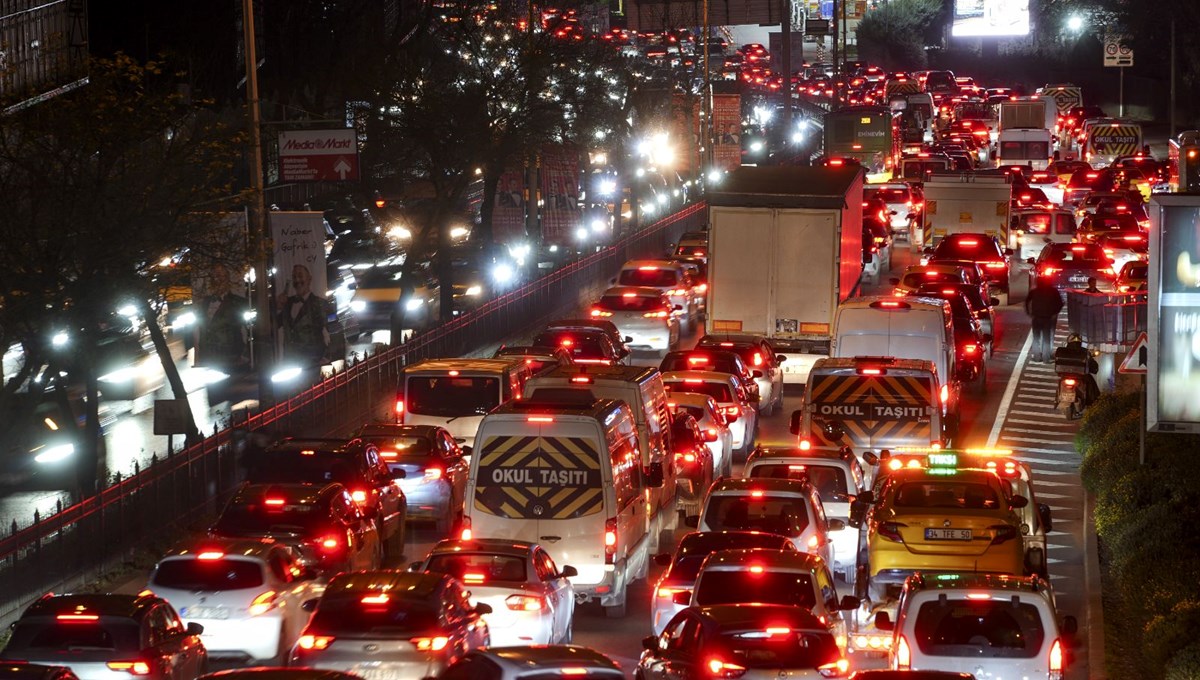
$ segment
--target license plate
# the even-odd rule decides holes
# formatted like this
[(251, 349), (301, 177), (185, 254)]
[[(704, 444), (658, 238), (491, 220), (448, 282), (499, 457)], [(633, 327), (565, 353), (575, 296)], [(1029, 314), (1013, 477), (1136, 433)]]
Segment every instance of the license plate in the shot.
[(179, 612), (181, 617), (192, 619), (212, 619), (223, 620), (228, 619), (229, 615), (228, 609), (223, 607), (200, 606), (182, 608)]
[(407, 680), (405, 675), (399, 668), (366, 668), (360, 667), (354, 673), (365, 680)]
[(1087, 281), (1088, 277), (1085, 275), (1072, 275), (1069, 280), (1074, 283), (1083, 283)]
[(943, 540), (966, 541), (972, 540), (972, 530), (968, 529), (943, 529), (927, 528), (925, 531), (925, 540)]

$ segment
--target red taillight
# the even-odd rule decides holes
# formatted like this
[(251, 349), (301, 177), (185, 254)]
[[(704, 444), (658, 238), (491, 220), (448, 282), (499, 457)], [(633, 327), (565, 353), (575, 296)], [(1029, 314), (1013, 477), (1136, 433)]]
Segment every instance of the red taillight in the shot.
[(724, 661), (720, 659), (714, 658), (708, 661), (706, 665), (709, 672), (714, 678), (739, 678), (746, 673), (745, 667)]
[(1065, 666), (1064, 650), (1060, 640), (1056, 639), (1052, 645), (1049, 656), (1048, 669), (1048, 680), (1062, 680)]
[(990, 269), (1002, 269), (1006, 267), (1006, 264), (1003, 262), (987, 262), (984, 266)]
[(390, 596), (386, 593), (379, 593), (371, 595), (363, 596), (360, 600), (362, 604), (375, 605), (382, 605), (387, 604), (390, 600)]
[(435, 637), (425, 637), (413, 638), (409, 641), (415, 645), (418, 651), (431, 651), (435, 652), (443, 650), (448, 645), (449, 641), (447, 637), (439, 636)]
[(395, 402), (394, 411), (397, 415), (402, 415), (405, 411), (405, 403), (403, 399), (399, 399)]
[(330, 534), (318, 539), (317, 546), (320, 552), (327, 553), (335, 552), (341, 549), (345, 538), (337, 534)]
[(604, 544), (605, 560), (606, 564), (614, 564), (616, 555), (618, 535), (617, 517), (606, 519), (605, 525)]
[(461, 525), (460, 540), (465, 541), (469, 541), (473, 539), (472, 523), (470, 517), (465, 516), (460, 519)]
[(897, 670), (909, 670), (911, 667), (911, 650), (905, 636), (901, 635), (897, 638), (894, 655), (895, 662)]
[(903, 543), (903, 539), (899, 529), (906, 527), (907, 525), (897, 522), (883, 522), (878, 525), (877, 531), (880, 537), (890, 541)]
[(258, 595), (252, 602), (248, 609), (250, 616), (257, 616), (265, 613), (275, 608), (277, 591), (269, 590)]
[(424, 480), (441, 480), (445, 471), (440, 467), (426, 467), (424, 474)]
[(1076, 386), (1077, 380), (1073, 378), (1065, 378), (1063, 381), (1064, 385), (1068, 387), (1072, 387)]
[(524, 595), (512, 595), (505, 599), (506, 606), (509, 610), (530, 612), (543, 610), (544, 602), (541, 597)]
[(807, 451), (811, 449), (812, 445), (811, 441), (806, 438), (800, 440), (799, 445), (800, 450)]
[(736, 418), (740, 416), (741, 412), (739, 405), (728, 406), (722, 407), (722, 412), (728, 417)]
[(845, 658), (840, 658), (832, 663), (823, 665), (818, 667), (818, 671), (822, 677), (828, 677), (832, 678), (845, 676), (849, 668), (849, 661)]
[(527, 422), (534, 423), (550, 423), (554, 422), (554, 418), (549, 416), (527, 416)]
[(222, 551), (204, 551), (197, 554), (197, 559), (207, 561), (223, 559), (225, 555)]
[(978, 246), (979, 242), (974, 239), (962, 239), (959, 241), (959, 245), (970, 247)]
[(940, 399), (943, 404), (947, 404), (949, 400), (949, 394), (948, 385), (942, 385), (940, 391)]
[(1041, 272), (1043, 276), (1050, 276), (1054, 274), (1059, 270), (1053, 267), (1044, 267)]
[(643, 314), (644, 318), (668, 318), (668, 312), (664, 310), (659, 311), (647, 312)]
[(995, 525), (990, 528), (995, 532), (991, 544), (996, 545), (1002, 544), (1017, 538), (1019, 535), (1017, 528), (1010, 525)]
[(873, 376), (877, 376), (882, 375), (883, 372), (882, 369), (876, 368), (862, 368), (858, 370), (858, 373), (862, 375)]
[(264, 500), (264, 505), (271, 507), (280, 507), (286, 504), (286, 500), (282, 498), (268, 498)]
[(325, 650), (334, 641), (333, 637), (328, 636), (306, 635), (301, 635), (297, 642), (298, 647), (305, 650)]
[(149, 664), (144, 661), (136, 660), (138, 661), (111, 661), (106, 664), (109, 669), (116, 671), (121, 671), (126, 672), (132, 675), (141, 676), (149, 675), (151, 671)]
[(351, 490), (351, 497), (354, 502), (359, 505), (362, 505), (366, 503), (368, 499), (368, 494), (366, 490), (360, 489)]
[(56, 621), (67, 623), (83, 623), (98, 622), (98, 615), (88, 614), (60, 614), (56, 616)]
[(764, 362), (761, 352), (755, 352), (752, 359), (753, 366), (762, 366)]

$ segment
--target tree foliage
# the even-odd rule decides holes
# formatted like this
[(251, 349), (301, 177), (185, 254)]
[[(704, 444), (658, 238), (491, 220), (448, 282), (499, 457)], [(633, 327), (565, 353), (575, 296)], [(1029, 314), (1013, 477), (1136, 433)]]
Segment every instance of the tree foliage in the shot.
[(926, 63), (925, 47), (927, 34), (931, 26), (938, 24), (935, 20), (943, 10), (943, 3), (939, 0), (894, 0), (880, 5), (865, 14), (857, 28), (858, 53), (861, 60), (880, 65), (889, 70), (912, 70), (924, 67)]

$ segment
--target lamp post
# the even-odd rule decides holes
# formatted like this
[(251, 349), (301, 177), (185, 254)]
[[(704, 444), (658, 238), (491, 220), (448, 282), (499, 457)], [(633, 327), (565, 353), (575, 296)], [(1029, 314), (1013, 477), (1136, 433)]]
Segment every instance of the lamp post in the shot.
[(267, 230), (263, 186), (263, 171), (261, 129), (253, 5), (253, 0), (242, 0), (244, 55), (246, 71), (246, 100), (248, 115), (250, 154), (250, 182), (251, 196), (248, 207), (255, 283), (254, 287), (255, 323), (252, 350), (252, 361), (258, 376), (260, 399), (267, 401), (271, 394), (270, 367), (273, 359), (272, 326), (268, 288), (267, 254), (265, 246), (269, 241)]

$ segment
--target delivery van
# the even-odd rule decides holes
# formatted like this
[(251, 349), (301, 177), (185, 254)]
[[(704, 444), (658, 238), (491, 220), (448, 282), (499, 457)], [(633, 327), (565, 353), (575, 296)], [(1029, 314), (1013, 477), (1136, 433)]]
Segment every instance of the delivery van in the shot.
[(530, 368), (521, 358), (480, 359), (461, 358), (425, 360), (405, 367), (400, 376), (394, 409), (397, 422), (409, 425), (432, 425), (444, 428), (461, 444), (472, 446), (476, 431), (484, 415), (496, 407), (522, 395), (523, 386), (530, 376)]
[(520, 540), (541, 544), (558, 564), (569, 563), (579, 572), (570, 578), (578, 602), (598, 600), (609, 616), (624, 617), (629, 583), (646, 577), (653, 547), (644, 505), (644, 489), (663, 483), (660, 466), (644, 474), (638, 449), (637, 423), (628, 403), (607, 399), (596, 400), (585, 392), (579, 391), (550, 401), (519, 401), (502, 405), (483, 419), (478, 430), (476, 454), (471, 463), (464, 513), (463, 539), (479, 538)]
[(941, 429), (952, 434), (957, 429), (961, 387), (956, 377), (956, 350), (949, 302), (939, 299), (915, 297), (870, 296), (852, 299), (840, 305), (835, 316), (834, 335), (831, 357), (851, 358), (858, 357), (889, 357), (930, 361), (935, 366), (940, 383), (942, 417), (948, 421)]

